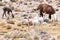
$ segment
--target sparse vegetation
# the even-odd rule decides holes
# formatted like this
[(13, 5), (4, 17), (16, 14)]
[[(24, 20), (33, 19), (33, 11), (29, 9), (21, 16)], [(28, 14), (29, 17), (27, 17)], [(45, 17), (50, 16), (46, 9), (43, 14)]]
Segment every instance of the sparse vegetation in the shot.
[(4, 2), (0, 2), (0, 6), (5, 6), (6, 4)]
[(11, 0), (11, 2), (15, 2), (19, 0)]
[[(5, 1), (5, 2), (0, 2), (0, 6), (3, 7), (7, 4), (9, 5), (9, 7), (12, 7), (13, 10), (14, 18), (13, 19), (12, 18), (11, 19), (9, 18), (9, 20), (6, 20), (7, 22), (5, 23), (5, 19), (2, 20), (2, 21), (0, 21), (0, 38), (1, 40), (5, 40), (6, 38), (7, 40), (41, 40), (42, 39), (42, 40), (47, 40), (47, 39), (50, 40), (50, 38), (52, 39), (52, 37), (55, 37), (56, 36), (56, 38), (58, 38), (60, 40), (60, 22), (59, 21), (55, 23), (55, 22), (54, 23), (51, 22), (51, 23), (47, 23), (47, 22), (45, 22), (39, 25), (38, 23), (36, 26), (35, 24), (34, 25), (32, 21), (33, 21), (33, 16), (35, 16), (35, 14), (34, 13), (37, 13), (38, 14), (39, 11), (36, 11), (36, 12), (31, 12), (32, 11), (32, 9), (35, 9), (35, 5), (37, 7), (38, 5), (37, 5), (38, 2), (37, 3), (33, 1), (33, 2), (29, 2), (29, 3), (24, 0), (23, 0), (21, 2), (18, 3), (17, 1), (19, 0), (11, 0), (11, 2), (8, 3), (8, 2)], [(27, 16), (25, 18), (23, 14), (25, 14), (25, 13), (29, 15)], [(28, 22), (24, 23), (26, 20), (23, 19), (28, 19), (29, 18)], [(57, 5), (60, 4), (59, 2)], [(32, 16), (31, 18), (29, 16)], [(58, 11), (59, 14), (60, 12)], [(30, 15), (31, 13), (32, 15)], [(41, 22), (39, 21), (39, 23)], [(28, 4), (30, 4), (28, 5)], [(60, 16), (60, 14), (59, 15)], [(35, 21), (35, 19), (34, 20)], [(38, 21), (36, 20), (36, 21)], [(4, 21), (2, 22), (2, 21)], [(21, 7), (21, 8), (20, 8)], [(1, 8), (2, 9), (2, 8)], [(59, 9), (60, 10), (60, 9)], [(22, 16), (23, 15), (23, 16)], [(38, 19), (38, 18), (37, 19)], [(30, 20), (31, 19), (31, 20)], [(23, 21), (24, 20), (24, 21)], [(32, 21), (31, 20), (32, 20)], [(28, 23), (29, 23), (29, 24)], [(54, 36), (53, 36), (54, 35)], [(56, 36), (57, 35), (57, 36)], [(48, 38), (49, 38), (49, 39)]]

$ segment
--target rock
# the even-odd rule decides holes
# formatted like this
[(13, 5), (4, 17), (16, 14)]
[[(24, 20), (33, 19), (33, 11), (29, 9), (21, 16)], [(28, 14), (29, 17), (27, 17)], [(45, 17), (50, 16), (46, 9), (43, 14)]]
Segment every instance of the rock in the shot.
[(13, 9), (17, 12), (21, 12), (22, 10), (18, 8)]
[(16, 2), (18, 0), (11, 0), (11, 2)]
[(54, 40), (55, 40), (55, 38), (51, 39)]
[(26, 14), (21, 15), (24, 17), (29, 15), (25, 13)]
[(39, 40), (39, 37), (35, 36), (34, 35), (34, 40)]
[(12, 28), (11, 25), (8, 25), (7, 27), (7, 31), (8, 30)]
[(27, 40), (34, 40), (30, 37), (28, 37)]
[(4, 22), (0, 22), (0, 26), (2, 26), (6, 24)]
[(41, 36), (43, 34), (47, 34), (47, 32), (40, 32)]
[(48, 19), (44, 19), (44, 22), (49, 22), (49, 20)]
[(17, 24), (17, 26), (21, 26), (22, 25), (22, 21), (18, 21)]
[(14, 20), (8, 20), (7, 23), (12, 24), (14, 24)]
[(27, 5), (27, 3), (24, 3), (24, 5)]
[(22, 24), (27, 25), (28, 25), (28, 19), (23, 19), (22, 22)]

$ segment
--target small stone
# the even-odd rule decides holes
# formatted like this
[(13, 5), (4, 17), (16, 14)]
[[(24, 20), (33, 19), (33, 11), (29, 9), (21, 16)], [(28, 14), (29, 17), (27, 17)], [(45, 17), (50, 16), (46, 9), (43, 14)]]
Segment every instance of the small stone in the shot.
[(7, 29), (11, 29), (12, 28), (9, 24), (7, 28)]
[(39, 40), (39, 37), (35, 36), (34, 39), (35, 40)]
[(23, 24), (19, 23), (18, 22), (17, 26), (21, 26)]
[(47, 32), (40, 32), (40, 34), (47, 34)]
[(49, 22), (49, 20), (48, 19), (44, 19), (44, 22)]
[(14, 21), (12, 20), (8, 20), (7, 23), (12, 24), (14, 24)]
[(55, 40), (55, 38), (52, 38), (52, 40)]
[(27, 3), (24, 3), (24, 5), (27, 5)]

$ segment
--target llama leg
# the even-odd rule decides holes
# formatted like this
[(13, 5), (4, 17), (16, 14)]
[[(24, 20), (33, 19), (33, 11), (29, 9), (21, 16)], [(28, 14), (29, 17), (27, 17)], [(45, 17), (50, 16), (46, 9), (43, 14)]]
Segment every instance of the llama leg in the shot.
[(49, 14), (49, 19), (51, 19), (51, 14)]
[(2, 18), (3, 18), (5, 13), (3, 13)]
[(13, 12), (12, 14), (12, 18), (14, 18)]
[(5, 16), (7, 17), (6, 14), (5, 12)]
[(12, 12), (11, 10), (12, 18), (14, 18), (14, 14)]
[(8, 16), (7, 20), (8, 20), (10, 15), (10, 11), (7, 11)]
[(40, 16), (44, 17), (43, 16), (43, 14), (40, 10)]
[(53, 20), (51, 18), (51, 14), (49, 14), (49, 22), (53, 22)]
[(10, 11), (8, 11), (7, 14), (10, 15)]
[(5, 14), (6, 17), (6, 11), (4, 11), (2, 15), (2, 19), (3, 18)]

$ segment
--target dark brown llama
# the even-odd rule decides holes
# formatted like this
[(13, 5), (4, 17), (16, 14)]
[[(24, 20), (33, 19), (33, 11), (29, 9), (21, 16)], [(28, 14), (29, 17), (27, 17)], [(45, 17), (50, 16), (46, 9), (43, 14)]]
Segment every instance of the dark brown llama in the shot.
[(49, 14), (49, 19), (51, 19), (51, 15), (56, 13), (55, 12), (55, 11), (53, 7), (47, 4), (40, 4), (37, 9), (34, 9), (34, 11), (39, 10), (40, 12), (40, 16), (44, 17), (43, 16), (43, 13), (48, 14)]
[(11, 11), (12, 17), (13, 19), (14, 17), (14, 16), (12, 12), (12, 9), (9, 7), (4, 7), (3, 9), (3, 13), (2, 18), (3, 18), (5, 14), (6, 17), (6, 11), (9, 16)]

